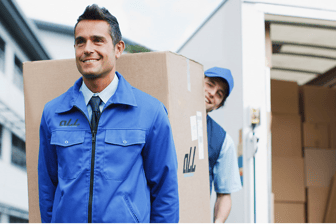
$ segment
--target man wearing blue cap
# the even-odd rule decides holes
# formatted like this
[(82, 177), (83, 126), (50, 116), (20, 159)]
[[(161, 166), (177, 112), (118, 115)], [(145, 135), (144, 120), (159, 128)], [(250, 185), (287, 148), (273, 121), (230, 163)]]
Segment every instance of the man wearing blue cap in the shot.
[[(241, 185), (235, 147), (233, 140), (225, 130), (208, 115), (207, 116), (208, 148), (209, 162), (210, 193), (212, 190), (212, 184), (214, 181), (214, 190), (216, 191), (217, 195), (214, 212), (214, 222), (225, 222), (231, 210), (231, 193), (235, 192), (241, 189)], [(212, 111), (217, 109), (223, 106), (225, 101), (232, 91), (234, 84), (233, 78), (229, 69), (214, 67), (205, 71), (205, 96), (206, 110), (207, 114)]]

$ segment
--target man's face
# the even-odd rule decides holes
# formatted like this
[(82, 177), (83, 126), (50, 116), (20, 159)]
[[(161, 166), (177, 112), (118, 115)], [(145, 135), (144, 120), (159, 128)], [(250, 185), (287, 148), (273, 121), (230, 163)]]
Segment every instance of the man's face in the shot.
[(101, 20), (83, 20), (78, 23), (75, 32), (75, 47), (76, 61), (77, 67), (80, 73), (86, 78), (103, 78), (109, 75), (114, 75), (115, 71), (115, 63), (117, 58), (121, 55), (122, 51), (119, 45), (120, 41), (115, 48), (113, 44), (112, 38), (109, 32), (110, 28), (109, 24), (105, 21)]
[(218, 109), (225, 96), (226, 91), (224, 83), (221, 79), (222, 78), (217, 78), (205, 77), (205, 94), (206, 112), (208, 113), (212, 111), (213, 110)]

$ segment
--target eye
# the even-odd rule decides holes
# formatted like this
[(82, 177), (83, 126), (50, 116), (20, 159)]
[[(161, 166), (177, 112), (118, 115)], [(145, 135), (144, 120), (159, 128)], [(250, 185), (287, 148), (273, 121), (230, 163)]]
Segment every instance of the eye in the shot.
[(210, 87), (214, 86), (213, 85), (212, 83), (208, 82), (205, 83)]
[(75, 40), (75, 44), (76, 46), (80, 46), (84, 44), (84, 39), (83, 38), (79, 38)]
[(93, 42), (98, 43), (100, 43), (104, 42), (102, 38), (96, 37), (93, 39)]
[(217, 91), (217, 96), (221, 99), (223, 99), (225, 95), (225, 94), (222, 90), (218, 90), (220, 91)]

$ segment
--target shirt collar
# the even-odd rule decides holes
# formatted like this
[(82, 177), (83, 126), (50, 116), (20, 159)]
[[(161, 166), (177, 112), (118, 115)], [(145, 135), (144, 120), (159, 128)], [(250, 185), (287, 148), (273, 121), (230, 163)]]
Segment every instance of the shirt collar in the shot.
[[(75, 106), (86, 113), (87, 117), (87, 109), (86, 109), (88, 101), (91, 99), (92, 95), (87, 96), (87, 103), (84, 97), (84, 93), (80, 91), (81, 87), (86, 85), (82, 85), (83, 79), (81, 76), (70, 89), (65, 93), (64, 92), (63, 101), (66, 103), (61, 103), (55, 112), (58, 113), (62, 113), (71, 110)], [(136, 101), (133, 91), (134, 87), (129, 84), (120, 73), (116, 72), (116, 76), (119, 77), (114, 79), (118, 79), (118, 83), (116, 84), (117, 88), (115, 93), (107, 102), (104, 107), (108, 106), (113, 103), (114, 104), (120, 104), (129, 105), (134, 107), (138, 107)]]
[(82, 80), (82, 84), (79, 90), (80, 91), (81, 91), (84, 97), (85, 103), (87, 106), (92, 96), (99, 96), (102, 101), (103, 101), (105, 105), (110, 98), (116, 91), (118, 86), (119, 80), (118, 75), (117, 77), (116, 73), (112, 81), (104, 90), (99, 93), (94, 93), (90, 90), (88, 88)]

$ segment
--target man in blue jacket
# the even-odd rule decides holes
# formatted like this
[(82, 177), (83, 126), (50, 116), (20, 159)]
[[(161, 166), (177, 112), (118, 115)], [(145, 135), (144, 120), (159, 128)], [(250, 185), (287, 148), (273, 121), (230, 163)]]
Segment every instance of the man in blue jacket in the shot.
[(122, 75), (115, 71), (116, 61), (122, 53), (125, 46), (122, 40), (117, 20), (104, 8), (100, 8), (96, 5), (86, 7), (85, 11), (78, 19), (75, 29), (75, 47), (77, 67), (82, 76), (68, 91), (46, 104), (42, 116), (40, 128), (40, 142), (38, 172), (40, 209), (42, 222), (159, 222), (179, 222), (179, 208), (177, 174), (177, 158), (170, 125), (164, 105), (156, 99), (145, 93), (133, 87), (124, 79)]
[[(241, 189), (241, 185), (236, 152), (234, 142), (227, 132), (208, 115), (207, 116), (208, 153), (209, 160), (210, 194), (212, 190), (212, 185), (214, 182), (214, 189), (217, 195), (214, 214), (214, 221), (222, 223), (225, 222), (229, 215), (231, 208), (231, 193), (235, 192)], [(205, 94), (206, 110), (207, 114), (212, 111), (217, 109), (223, 106), (225, 101), (232, 91), (234, 84), (233, 78), (229, 69), (214, 67), (205, 71)]]

